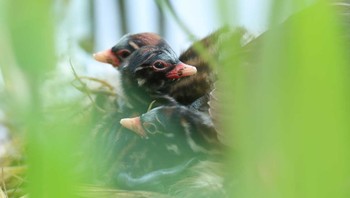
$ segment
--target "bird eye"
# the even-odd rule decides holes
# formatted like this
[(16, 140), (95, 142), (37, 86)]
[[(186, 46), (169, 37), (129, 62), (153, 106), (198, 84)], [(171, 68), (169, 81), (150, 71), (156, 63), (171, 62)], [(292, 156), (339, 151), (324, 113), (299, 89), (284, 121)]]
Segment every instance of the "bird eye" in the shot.
[(128, 50), (124, 49), (125, 50), (119, 50), (117, 53), (118, 56), (124, 59), (125, 58), (126, 58), (132, 53)]
[(161, 70), (165, 68), (166, 68), (166, 63), (162, 61), (157, 61), (153, 64), (153, 68), (157, 70)]
[(149, 122), (145, 122), (144, 121), (143, 126), (148, 133), (152, 134), (156, 134), (158, 131), (157, 126), (154, 124)]

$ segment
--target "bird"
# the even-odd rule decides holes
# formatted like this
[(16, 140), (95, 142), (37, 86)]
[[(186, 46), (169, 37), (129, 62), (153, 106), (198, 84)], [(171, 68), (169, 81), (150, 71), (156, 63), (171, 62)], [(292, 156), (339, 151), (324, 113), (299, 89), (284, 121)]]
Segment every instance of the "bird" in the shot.
[(127, 185), (138, 189), (146, 187), (153, 187), (156, 185), (162, 184), (169, 186), (176, 184), (179, 181), (195, 166), (204, 161), (209, 159), (213, 162), (222, 160), (224, 155), (225, 146), (220, 143), (214, 126), (209, 114), (197, 110), (191, 109), (189, 106), (179, 105), (173, 106), (159, 106), (137, 117), (121, 119), (120, 124), (134, 132), (141, 137), (148, 150), (148, 154), (154, 154), (148, 156), (150, 161), (157, 162), (161, 161), (162, 167), (155, 163), (156, 168), (152, 171), (150, 171), (140, 177), (132, 177), (132, 173), (122, 173), (122, 180), (127, 181)]

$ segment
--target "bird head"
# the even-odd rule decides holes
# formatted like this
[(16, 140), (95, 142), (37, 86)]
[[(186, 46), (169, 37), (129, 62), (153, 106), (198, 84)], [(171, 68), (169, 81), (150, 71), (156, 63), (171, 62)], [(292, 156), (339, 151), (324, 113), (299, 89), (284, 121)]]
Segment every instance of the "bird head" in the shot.
[(158, 107), (140, 116), (132, 118), (127, 118), (121, 119), (120, 123), (126, 128), (127, 128), (134, 132), (141, 137), (144, 138), (148, 139), (149, 137), (164, 136), (167, 132), (165, 124), (169, 124), (171, 123), (169, 119), (171, 119), (169, 115), (171, 114), (171, 110), (167, 108)]
[(141, 47), (149, 45), (154, 46), (168, 46), (167, 42), (158, 35), (159, 34), (145, 32), (147, 33), (131, 34), (127, 34), (122, 37), (118, 42), (116, 45), (109, 49), (99, 52), (98, 52), (93, 55), (96, 60), (100, 62), (107, 63), (112, 65), (115, 67), (119, 67), (133, 52)]
[(144, 46), (135, 51), (119, 68), (122, 74), (122, 83), (126, 92), (128, 88), (134, 87), (137, 82), (137, 87), (141, 87), (147, 91), (150, 94), (163, 90), (164, 90), (174, 82), (174, 80), (184, 77), (194, 75), (197, 71), (196, 67), (183, 63), (177, 58), (175, 53), (170, 47), (148, 46)]
[(156, 142), (160, 149), (162, 145), (168, 149), (173, 150), (179, 154), (189, 153), (206, 154), (211, 154), (218, 144), (217, 134), (209, 117), (201, 112), (195, 112), (184, 106), (161, 106), (155, 108), (144, 114), (138, 117), (121, 119), (120, 124), (125, 127), (151, 142)]

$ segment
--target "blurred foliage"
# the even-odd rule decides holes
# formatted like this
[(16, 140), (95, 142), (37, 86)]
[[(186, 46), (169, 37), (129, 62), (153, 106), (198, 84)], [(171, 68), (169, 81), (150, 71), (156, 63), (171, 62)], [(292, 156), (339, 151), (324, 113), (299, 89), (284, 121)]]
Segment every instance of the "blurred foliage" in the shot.
[[(350, 6), (329, 6), (329, 2), (321, 1), (298, 12), (283, 25), (277, 24), (285, 7), (295, 10), (309, 6), (303, 1), (286, 1), (276, 0), (271, 3), (270, 24), (269, 31), (256, 39), (240, 52), (232, 46), (237, 46), (238, 38), (231, 38), (222, 45), (222, 59), (219, 66), (220, 80), (217, 87), (224, 91), (221, 100), (224, 115), (231, 115), (224, 118), (226, 130), (233, 148), (227, 163), (228, 176), (235, 181), (227, 189), (232, 197), (349, 197), (350, 182), (349, 167), (349, 89), (348, 48), (349, 40), (348, 27)], [(88, 163), (100, 163), (88, 161), (84, 153), (92, 152), (84, 142), (91, 137), (87, 134), (103, 114), (83, 103), (88, 96), (83, 96), (76, 101), (47, 101), (42, 92), (42, 88), (48, 75), (56, 66), (54, 43), (54, 22), (51, 2), (42, 0), (35, 3), (16, 0), (2, 0), (0, 26), (0, 42), (4, 59), (0, 60), (1, 71), (4, 78), (4, 88), (1, 92), (0, 107), (6, 116), (6, 120), (0, 122), (11, 130), (11, 145), (16, 148), (2, 159), (0, 176), (1, 186), (0, 197), (18, 197), (28, 194), (32, 197), (128, 197), (165, 197), (147, 192), (133, 193), (109, 189), (90, 187), (81, 189), (77, 195), (75, 187), (79, 183), (89, 181), (90, 173), (85, 174), (84, 181), (78, 173), (86, 171), (81, 166)], [(190, 37), (195, 39), (184, 23), (177, 16), (169, 1), (157, 1), (162, 13), (169, 12)], [(227, 23), (237, 18), (230, 18), (236, 9), (228, 6), (228, 1), (220, 0), (218, 4), (222, 20)], [(212, 57), (207, 57), (202, 46), (198, 45), (198, 51), (211, 62)], [(82, 45), (91, 50), (90, 41)], [(43, 104), (55, 104), (49, 108)], [(118, 1), (122, 6), (126, 1)], [(122, 29), (126, 31), (126, 22)]]
[[(26, 156), (25, 163), (28, 167), (27, 175), (25, 181), (26, 191), (33, 197), (75, 197), (73, 185), (77, 179), (72, 170), (77, 159), (74, 152), (79, 144), (78, 138), (81, 132), (88, 130), (69, 118), (72, 112), (54, 111), (45, 108), (43, 104), (48, 104), (47, 98), (44, 98), (41, 92), (48, 73), (52, 71), (56, 66), (55, 54), (53, 42), (54, 30), (52, 6), (51, 2), (47, 1), (41, 1), (34, 3), (18, 1), (6, 1), (7, 5), (4, 9), (7, 13), (5, 22), (8, 29), (4, 30), (9, 36), (9, 45), (2, 47), (7, 47), (11, 52), (15, 61), (13, 65), (8, 62), (2, 63), (2, 67), (3, 71), (12, 71), (11, 67), (17, 67), (21, 76), (9, 76), (8, 80), (14, 82), (19, 78), (23, 78), (24, 84), (13, 84), (14, 87), (9, 87), (9, 92), (7, 96), (17, 98), (11, 94), (11, 89), (26, 89), (26, 94), (23, 100), (16, 99), (13, 101), (10, 100), (4, 101), (17, 108), (7, 110), (11, 113), (9, 119), (20, 120), (20, 124), (25, 136), (25, 152), (22, 154)], [(13, 190), (20, 192), (17, 185)], [(78, 110), (79, 106), (74, 106), (74, 110)], [(6, 169), (11, 169), (15, 167), (10, 167)], [(73, 103), (64, 105), (72, 105)]]
[(348, 59), (344, 53), (349, 44), (349, 40), (345, 40), (339, 26), (339, 20), (350, 20), (346, 17), (341, 19), (335, 13), (334, 7), (329, 6), (328, 2), (319, 2), (295, 14), (282, 25), (276, 25), (276, 21), (281, 15), (280, 9), (289, 4), (296, 10), (301, 7), (305, 7), (305, 1), (273, 1), (271, 13), (271, 26), (269, 31), (261, 36), (255, 41), (252, 56), (248, 59), (252, 62), (246, 67), (243, 60), (234, 60), (239, 63), (237, 69), (232, 69), (232, 63), (229, 58), (224, 65), (225, 69), (222, 75), (223, 89), (227, 90), (226, 97), (234, 102), (224, 104), (226, 109), (233, 114), (234, 122), (226, 122), (227, 131), (234, 131), (233, 141), (236, 155), (231, 160), (233, 178), (237, 177), (237, 185), (232, 189), (232, 193), (238, 197), (349, 197), (349, 124), (347, 120), (349, 116), (348, 89)]

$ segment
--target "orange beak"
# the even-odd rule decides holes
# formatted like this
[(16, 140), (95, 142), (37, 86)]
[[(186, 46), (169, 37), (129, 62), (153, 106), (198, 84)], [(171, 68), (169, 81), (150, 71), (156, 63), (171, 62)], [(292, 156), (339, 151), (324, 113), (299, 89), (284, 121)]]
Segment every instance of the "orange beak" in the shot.
[(120, 65), (120, 61), (119, 60), (113, 53), (111, 49), (110, 49), (103, 51), (95, 53), (96, 54), (93, 54), (94, 59), (100, 62), (105, 63), (111, 64), (115, 67), (118, 67)]
[(142, 126), (141, 122), (140, 117), (136, 117), (132, 118), (125, 118), (120, 120), (120, 124), (124, 127), (134, 132), (140, 136), (143, 137), (147, 137), (147, 135), (145, 131)]
[(186, 63), (179, 62), (175, 67), (173, 70), (169, 71), (166, 75), (167, 78), (174, 79), (183, 78), (181, 77), (189, 76), (193, 75), (197, 73), (197, 71), (196, 67), (190, 65), (184, 64)]

